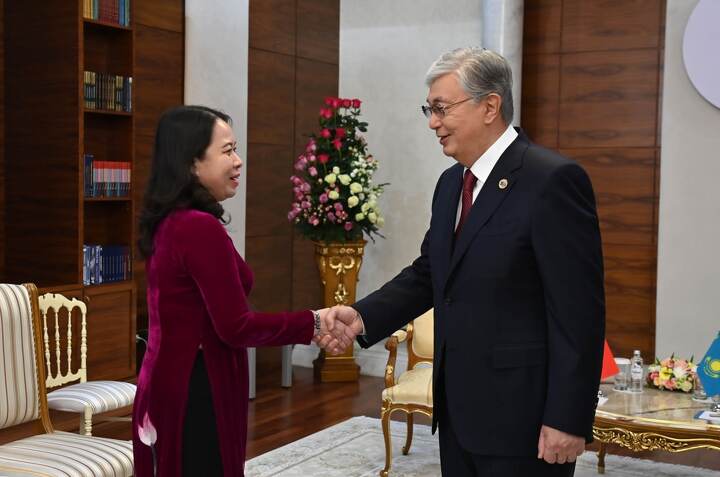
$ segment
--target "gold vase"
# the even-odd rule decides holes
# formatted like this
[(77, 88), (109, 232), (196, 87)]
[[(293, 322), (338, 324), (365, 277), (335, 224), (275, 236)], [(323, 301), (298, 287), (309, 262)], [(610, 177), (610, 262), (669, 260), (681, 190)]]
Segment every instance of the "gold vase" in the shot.
[[(326, 307), (338, 305), (349, 305), (355, 302), (356, 294), (356, 287), (365, 244), (365, 240), (348, 242), (314, 242), (316, 261), (324, 288), (324, 303)], [(349, 348), (344, 354), (336, 356), (326, 355), (322, 349), (317, 359), (313, 362), (316, 379), (322, 382), (338, 382), (357, 381), (359, 377), (359, 366), (355, 363), (353, 355), (353, 346)]]

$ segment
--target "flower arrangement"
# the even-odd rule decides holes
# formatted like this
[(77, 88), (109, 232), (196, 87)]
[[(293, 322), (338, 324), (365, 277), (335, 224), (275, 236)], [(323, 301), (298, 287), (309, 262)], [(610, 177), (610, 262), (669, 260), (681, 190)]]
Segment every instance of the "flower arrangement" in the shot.
[(676, 359), (674, 355), (661, 361), (656, 358), (654, 363), (648, 367), (648, 373), (647, 377), (648, 385), (656, 387), (662, 390), (680, 391), (688, 393), (692, 391), (695, 386), (697, 378), (697, 365), (693, 362), (694, 356), (690, 360)]
[(366, 150), (367, 144), (361, 133), (367, 131), (367, 123), (359, 120), (361, 100), (357, 99), (347, 99), (327, 97), (319, 113), (320, 134), (312, 134), (303, 153), (299, 155), (294, 165), (295, 173), (290, 179), (293, 185), (293, 201), (287, 218), (304, 236), (314, 241), (331, 242), (357, 241), (363, 238), (363, 232), (372, 238), (385, 223), (378, 206), (378, 199), (387, 184), (372, 185), (372, 176), (379, 164)]

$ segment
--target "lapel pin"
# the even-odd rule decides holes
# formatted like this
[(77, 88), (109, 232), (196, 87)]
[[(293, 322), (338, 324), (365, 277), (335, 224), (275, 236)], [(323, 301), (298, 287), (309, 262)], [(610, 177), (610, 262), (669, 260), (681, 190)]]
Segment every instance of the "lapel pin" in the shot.
[(498, 186), (501, 189), (506, 189), (508, 185), (508, 180), (504, 178), (499, 181)]

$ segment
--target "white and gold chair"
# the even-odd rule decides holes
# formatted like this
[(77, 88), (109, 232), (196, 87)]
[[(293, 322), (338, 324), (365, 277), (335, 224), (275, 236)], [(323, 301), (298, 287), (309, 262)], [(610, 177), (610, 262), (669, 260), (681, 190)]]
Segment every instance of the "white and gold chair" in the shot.
[(15, 477), (43, 476), (48, 477), (127, 477), (133, 474), (132, 442), (54, 431), (50, 421), (46, 398), (45, 375), (42, 356), (37, 289), (32, 284), (20, 285), (0, 284), (0, 475)]
[[(433, 311), (432, 309), (411, 322), (406, 329), (395, 332), (386, 343), (386, 348), (390, 352), (385, 373), (385, 388), (382, 393), (382, 405), (381, 416), (386, 452), (385, 468), (380, 472), (380, 477), (387, 477), (391, 466), (392, 458), (392, 451), (390, 429), (390, 417), (396, 410), (406, 413), (407, 427), (406, 443), (402, 450), (404, 455), (408, 454), (412, 443), (413, 423), (413, 413), (420, 413), (432, 417), (433, 407), (432, 384), (432, 372), (434, 337), (434, 326)], [(397, 346), (403, 342), (407, 342), (408, 365), (406, 370), (395, 381), (395, 368), (397, 356)]]
[[(117, 417), (102, 414), (110, 413), (127, 416), (131, 413), (136, 390), (135, 384), (119, 381), (87, 381), (87, 305), (76, 298), (70, 299), (60, 294), (47, 293), (39, 297), (39, 307), (42, 317), (42, 323), (45, 363), (47, 375), (46, 388), (50, 389), (77, 381), (77, 383), (49, 392), (47, 398), (49, 409), (82, 414), (79, 432), (86, 435), (92, 435), (93, 416), (100, 414), (100, 420), (129, 420), (129, 417)], [(79, 343), (79, 362), (75, 370), (73, 366), (73, 329), (79, 329), (80, 334)], [(79, 319), (79, 328), (75, 322)]]

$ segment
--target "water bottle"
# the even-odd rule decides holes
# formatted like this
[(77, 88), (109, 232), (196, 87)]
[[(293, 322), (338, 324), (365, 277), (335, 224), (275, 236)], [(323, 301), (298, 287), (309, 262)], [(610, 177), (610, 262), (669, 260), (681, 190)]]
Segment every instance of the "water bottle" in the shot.
[(635, 350), (633, 356), (631, 360), (630, 373), (631, 376), (630, 391), (636, 393), (641, 393), (643, 390), (643, 383), (644, 375), (643, 364), (643, 360), (641, 356), (640, 350)]

